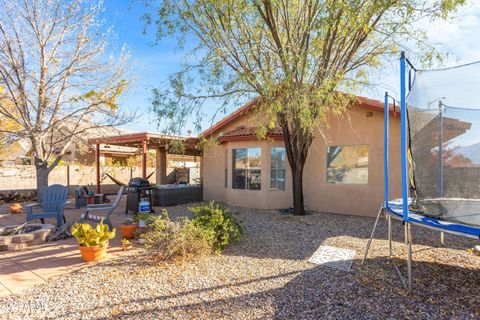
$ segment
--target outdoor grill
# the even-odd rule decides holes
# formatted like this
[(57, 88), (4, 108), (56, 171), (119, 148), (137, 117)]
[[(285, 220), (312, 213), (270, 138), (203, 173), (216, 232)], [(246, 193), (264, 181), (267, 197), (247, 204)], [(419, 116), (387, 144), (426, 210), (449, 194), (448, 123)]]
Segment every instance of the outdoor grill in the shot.
[(135, 213), (139, 212), (139, 206), (142, 199), (147, 200), (150, 204), (150, 212), (153, 213), (152, 191), (154, 188), (147, 179), (139, 178), (132, 178), (129, 182), (126, 189), (127, 193), (127, 202), (125, 212), (127, 215), (131, 211)]

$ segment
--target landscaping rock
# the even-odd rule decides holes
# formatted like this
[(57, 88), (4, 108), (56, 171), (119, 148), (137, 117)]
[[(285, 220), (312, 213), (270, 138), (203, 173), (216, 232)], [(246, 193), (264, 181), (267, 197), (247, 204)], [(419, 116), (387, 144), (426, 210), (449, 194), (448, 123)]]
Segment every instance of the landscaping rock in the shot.
[(45, 241), (45, 240), (40, 238), (36, 238), (38, 239), (35, 239), (26, 243), (28, 247), (33, 246), (40, 245), (46, 242)]
[[(144, 250), (133, 251), (64, 275), (39, 286), (0, 299), (0, 311), (11, 319), (479, 319), (478, 297), (480, 278), (480, 258), (465, 250), (479, 243), (447, 234), (447, 243), (455, 243), (455, 248), (447, 248), (439, 245), (439, 234), (426, 229), (414, 227), (413, 295), (409, 295), (402, 287), (394, 269), (387, 258), (388, 250), (386, 223), (381, 219), (369, 255), (364, 265), (360, 264), (374, 221), (370, 218), (318, 213), (303, 217), (280, 215), (277, 211), (230, 208), (245, 230), (240, 242), (228, 246), (222, 254), (204, 257), (187, 263), (154, 264)], [(348, 272), (309, 263), (308, 260), (321, 244), (357, 251), (352, 269)], [(395, 259), (402, 270), (406, 270), (406, 247), (403, 241), (403, 225), (394, 222), (393, 234)], [(171, 218), (187, 215), (190, 205), (167, 208)], [(20, 300), (24, 305), (41, 306), (33, 308), (16, 308)]]
[(43, 239), (41, 240), (46, 241), (47, 236), (52, 232), (51, 229), (41, 229), (39, 230), (33, 231), (32, 234), (34, 235), (35, 239)]
[(10, 236), (1, 236), (0, 239), (0, 244), (1, 246), (8, 245), (12, 242), (12, 237)]
[(24, 249), (28, 247), (28, 244), (24, 242), (25, 243), (13, 243), (12, 241), (12, 243), (8, 245), (0, 246), (0, 251), (15, 251)]
[(12, 238), (12, 243), (19, 243), (31, 241), (35, 239), (35, 235), (32, 233), (27, 233), (25, 234), (13, 235)]

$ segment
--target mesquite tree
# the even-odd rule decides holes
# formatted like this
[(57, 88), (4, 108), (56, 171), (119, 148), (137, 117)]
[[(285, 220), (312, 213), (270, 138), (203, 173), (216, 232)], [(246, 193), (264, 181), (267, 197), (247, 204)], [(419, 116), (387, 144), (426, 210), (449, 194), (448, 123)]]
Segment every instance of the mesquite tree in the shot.
[(126, 55), (123, 51), (116, 57), (108, 57), (106, 50), (109, 46), (110, 31), (103, 26), (98, 18), (101, 7), (87, 1), (65, 0), (24, 0), (18, 1), (0, 0), (0, 92), (0, 121), (12, 124), (0, 127), (0, 133), (15, 139), (27, 139), (30, 143), (37, 176), (37, 191), (48, 185), (48, 174), (59, 163), (70, 144), (92, 129), (119, 125), (129, 120), (126, 116), (119, 113), (116, 99), (126, 87), (125, 70)]
[(213, 98), (220, 99), (220, 109), (231, 104), (233, 98), (259, 96), (257, 107), (262, 123), (258, 130), (259, 137), (265, 136), (270, 128), (281, 127), (293, 181), (294, 214), (304, 215), (302, 176), (309, 149), (316, 133), (325, 137), (329, 118), (342, 113), (352, 104), (357, 86), (367, 83), (367, 71), (380, 65), (386, 55), (398, 54), (399, 50), (414, 47), (418, 57), (427, 62), (436, 56), (436, 51), (426, 42), (425, 33), (418, 22), (430, 19), (447, 19), (464, 0), (195, 0), (153, 0), (149, 2), (158, 4), (155, 16), (148, 12), (145, 16), (147, 23), (156, 23), (158, 37), (178, 35), (181, 44), (196, 45), (186, 61), (185, 68), (170, 77), (169, 87), (154, 90), (154, 108), (161, 119), (166, 119), (170, 129), (178, 129), (183, 127), (186, 116), (196, 113)]

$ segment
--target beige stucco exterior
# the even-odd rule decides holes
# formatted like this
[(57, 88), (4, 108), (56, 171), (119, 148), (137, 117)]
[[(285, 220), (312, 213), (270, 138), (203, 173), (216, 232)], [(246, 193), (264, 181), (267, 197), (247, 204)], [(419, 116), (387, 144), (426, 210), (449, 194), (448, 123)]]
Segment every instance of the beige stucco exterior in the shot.
[[(309, 152), (304, 171), (303, 181), (305, 205), (309, 210), (355, 215), (375, 216), (382, 201), (384, 192), (383, 157), (383, 113), (356, 106), (345, 117), (330, 119), (325, 140), (321, 135), (317, 134)], [(204, 199), (220, 201), (236, 206), (266, 209), (274, 209), (287, 208), (293, 205), (292, 194), (291, 173), (287, 164), (285, 191), (270, 191), (270, 149), (275, 146), (283, 146), (283, 141), (262, 141), (248, 140), (246, 141), (229, 141), (207, 147), (204, 153), (203, 172)], [(335, 184), (327, 183), (326, 165), (327, 157), (327, 146), (347, 146), (350, 145), (368, 145), (368, 184)], [(262, 151), (261, 156), (261, 190), (244, 190), (232, 189), (232, 149), (260, 147)], [(390, 121), (390, 198), (399, 197), (401, 193), (400, 186), (399, 127), (399, 118), (391, 116)], [(212, 136), (214, 137), (240, 126), (255, 126), (256, 115), (251, 110), (248, 114), (238, 117), (221, 128)], [(225, 186), (225, 168), (227, 172), (227, 186)]]

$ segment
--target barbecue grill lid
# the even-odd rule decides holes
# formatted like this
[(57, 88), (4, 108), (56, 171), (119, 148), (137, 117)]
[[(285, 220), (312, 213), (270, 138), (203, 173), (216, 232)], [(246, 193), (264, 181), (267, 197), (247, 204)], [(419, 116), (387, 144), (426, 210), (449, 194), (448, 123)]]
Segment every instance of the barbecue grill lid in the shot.
[(128, 184), (131, 187), (143, 187), (150, 186), (150, 182), (146, 179), (138, 177), (137, 177), (130, 179), (130, 180)]

